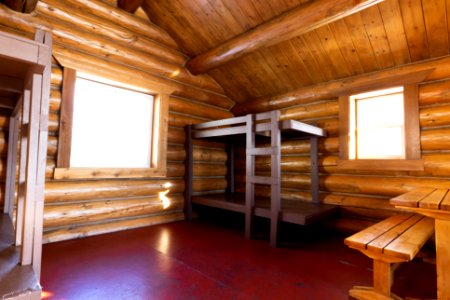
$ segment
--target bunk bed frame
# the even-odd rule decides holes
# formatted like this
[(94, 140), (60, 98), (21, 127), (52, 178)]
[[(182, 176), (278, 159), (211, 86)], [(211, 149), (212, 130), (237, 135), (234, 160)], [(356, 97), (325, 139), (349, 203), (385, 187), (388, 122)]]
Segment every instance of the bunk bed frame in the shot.
[[(255, 216), (262, 217), (270, 219), (270, 242), (272, 246), (276, 246), (279, 220), (302, 225), (307, 225), (336, 213), (337, 207), (319, 204), (318, 140), (321, 137), (325, 137), (326, 133), (323, 129), (293, 120), (280, 120), (280, 111), (273, 111), (264, 113), (254, 114), (186, 126), (186, 183), (185, 192), (186, 206), (185, 210), (187, 219), (192, 220), (192, 204), (198, 204), (238, 212), (245, 214), (245, 238), (251, 238), (253, 220)], [(225, 194), (193, 195), (193, 139), (209, 139), (227, 142), (227, 151), (228, 157), (227, 170), (228, 186)], [(285, 199), (281, 199), (281, 138), (309, 139), (310, 145), (312, 202), (304, 202)], [(234, 155), (236, 142), (245, 140), (246, 152), (246, 190), (245, 195), (236, 193), (234, 187)], [(271, 156), (271, 176), (256, 176), (255, 171), (255, 156)], [(255, 197), (255, 184), (269, 185), (271, 189), (271, 194), (270, 198)], [(270, 147), (256, 147), (257, 140), (270, 141)]]
[(8, 148), (4, 203), (3, 214), (0, 214), (0, 299), (41, 299), (40, 277), (43, 227), (45, 173), (47, 152), (49, 99), (50, 89), (52, 42), (51, 34), (37, 29), (34, 41), (0, 31), (0, 107), (10, 110)]

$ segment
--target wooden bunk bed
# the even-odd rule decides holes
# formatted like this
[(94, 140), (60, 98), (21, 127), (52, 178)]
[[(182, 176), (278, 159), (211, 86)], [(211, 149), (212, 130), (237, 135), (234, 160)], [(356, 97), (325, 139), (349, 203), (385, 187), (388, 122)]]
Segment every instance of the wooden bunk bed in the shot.
[[(337, 211), (337, 207), (329, 205), (320, 204), (319, 197), (318, 148), (318, 138), (327, 136), (323, 129), (293, 120), (280, 120), (280, 111), (272, 111), (267, 113), (251, 114), (243, 116), (186, 126), (186, 186), (185, 190), (186, 206), (186, 216), (189, 221), (192, 217), (192, 204), (198, 204), (237, 212), (245, 214), (245, 232), (246, 238), (251, 238), (253, 219), (256, 216), (270, 219), (270, 241), (272, 246), (276, 246), (279, 220), (302, 225), (307, 225), (332, 215)], [(228, 162), (228, 187), (225, 194), (193, 195), (193, 139), (209, 139), (227, 142)], [(281, 199), (281, 164), (281, 141), (285, 138), (310, 139), (312, 203), (285, 199)], [(243, 141), (246, 149), (246, 185), (245, 194), (235, 193), (234, 184), (234, 154), (236, 145), (239, 141)], [(255, 159), (258, 155), (271, 157), (271, 169), (270, 176), (256, 176), (255, 171)], [(255, 197), (255, 184), (271, 186), (271, 197)], [(257, 141), (270, 142), (270, 146), (257, 147)]]
[(11, 34), (0, 32), (0, 108), (9, 115), (9, 127), (8, 150), (3, 214), (0, 214), (0, 299), (41, 299), (40, 277), (43, 224), (45, 175), (47, 148), (49, 96), (50, 91), (52, 34), (37, 29), (34, 40), (30, 40)]

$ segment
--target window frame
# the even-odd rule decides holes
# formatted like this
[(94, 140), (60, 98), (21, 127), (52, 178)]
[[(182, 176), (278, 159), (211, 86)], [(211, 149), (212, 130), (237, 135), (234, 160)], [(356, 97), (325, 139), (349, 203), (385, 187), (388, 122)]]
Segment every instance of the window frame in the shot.
[[(422, 81), (425, 76), (420, 80), (413, 80), (416, 82), (411, 82), (404, 84), (396, 84), (396, 80), (392, 80), (391, 84), (366, 88), (362, 88), (356, 91), (347, 92), (339, 97), (339, 159), (337, 163), (338, 167), (344, 169), (348, 169), (402, 171), (419, 171), (424, 169), (423, 161), (421, 158), (420, 135), (419, 110), (419, 91), (418, 82)], [(350, 122), (351, 118), (350, 113), (350, 96), (361, 93), (391, 88), (390, 87), (403, 86), (404, 90), (404, 107), (405, 145), (405, 159), (349, 159)]]
[[(146, 87), (145, 91), (154, 97), (153, 101), (154, 105), (153, 112), (152, 138), (150, 168), (98, 168), (70, 167), (70, 160), (72, 136), (73, 111), (75, 87), (75, 83), (77, 76), (77, 70), (69, 68), (64, 68), (63, 73), (62, 98), (60, 113), (60, 123), (58, 145), (57, 163), (54, 174), (55, 179), (119, 178), (137, 178), (160, 177), (166, 176), (167, 170), (166, 163), (167, 155), (168, 118), (169, 106), (169, 96), (172, 90), (156, 85), (150, 87)], [(129, 84), (123, 83), (123, 88), (129, 88)], [(105, 83), (108, 84), (108, 78), (105, 78)]]

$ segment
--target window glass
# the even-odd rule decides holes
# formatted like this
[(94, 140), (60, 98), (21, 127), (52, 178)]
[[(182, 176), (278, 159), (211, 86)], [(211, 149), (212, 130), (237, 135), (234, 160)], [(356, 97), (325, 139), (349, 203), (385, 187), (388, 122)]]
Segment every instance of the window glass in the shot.
[(404, 113), (403, 88), (401, 87), (351, 96), (351, 98), (354, 114), (352, 124), (354, 136), (350, 144), (355, 149), (351, 152), (352, 158), (361, 159), (405, 159), (405, 144)]
[(153, 96), (146, 94), (78, 77), (75, 84), (70, 165), (71, 167), (100, 168), (150, 168), (151, 153), (153, 104)]

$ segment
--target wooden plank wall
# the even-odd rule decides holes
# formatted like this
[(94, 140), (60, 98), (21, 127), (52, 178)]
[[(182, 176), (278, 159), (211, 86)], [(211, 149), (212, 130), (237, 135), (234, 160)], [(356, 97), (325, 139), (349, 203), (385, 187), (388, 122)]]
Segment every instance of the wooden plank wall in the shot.
[[(436, 73), (432, 80), (421, 84), (419, 88), (420, 123), (421, 129), (421, 149), (425, 167), (424, 171), (404, 171), (400, 172), (386, 171), (364, 171), (339, 169), (336, 165), (339, 155), (339, 123), (338, 114), (339, 108), (338, 99), (323, 99), (310, 103), (282, 109), (282, 118), (293, 119), (316, 125), (327, 130), (328, 137), (319, 140), (319, 152), (320, 182), (321, 200), (325, 203), (340, 205), (343, 214), (341, 218), (331, 225), (342, 231), (355, 231), (360, 230), (379, 219), (390, 216), (395, 210), (389, 203), (390, 198), (406, 192), (414, 188), (428, 185), (450, 187), (450, 77)], [(282, 142), (282, 193), (283, 197), (305, 201), (311, 201), (309, 173), (310, 169), (308, 141), (296, 141)], [(256, 162), (258, 172), (268, 172), (270, 168), (270, 160), (266, 158), (258, 158)], [(243, 163), (238, 161), (237, 165), (239, 172), (237, 187), (239, 191), (245, 191), (244, 178), (245, 170), (238, 168)], [(263, 195), (268, 195), (269, 191), (261, 187), (258, 192)]]
[[(163, 31), (147, 22), (139, 27), (132, 24), (143, 24), (142, 20), (117, 9), (101, 1), (70, 0), (71, 8), (61, 1), (39, 1), (35, 15), (18, 15), (0, 4), (0, 30), (31, 37), (36, 27), (43, 27), (54, 33), (54, 59), (52, 71), (48, 152), (46, 177), (44, 231), (44, 242), (52, 242), (184, 219), (183, 209), (184, 173), (184, 125), (233, 116), (229, 110), (234, 103), (224, 95), (223, 89), (207, 76), (193, 77), (182, 67), (186, 58), (178, 51), (175, 42)], [(62, 69), (57, 60), (71, 63), (76, 59), (87, 64), (91, 63), (98, 68), (113, 68), (120, 75), (136, 75), (144, 85), (147, 79), (176, 87), (170, 101), (167, 165), (168, 169), (167, 177), (154, 179), (80, 180), (63, 181), (53, 179), (57, 149), (62, 77)], [(195, 191), (222, 190), (226, 189), (226, 155), (223, 144), (198, 143), (194, 148), (195, 166)], [(8, 121), (7, 116), (0, 116), (0, 152), (2, 156), (0, 178), (3, 184), (5, 174)], [(165, 209), (161, 200), (165, 195), (170, 201), (170, 206)], [(180, 70), (181, 77), (166, 72), (172, 69)], [(111, 17), (122, 21), (117, 24), (106, 18), (108, 12)], [(93, 22), (89, 31), (84, 27)], [(2, 183), (1, 191), (2, 201), (4, 188)], [(69, 8), (73, 13), (68, 15)], [(146, 24), (147, 28), (140, 28)]]

